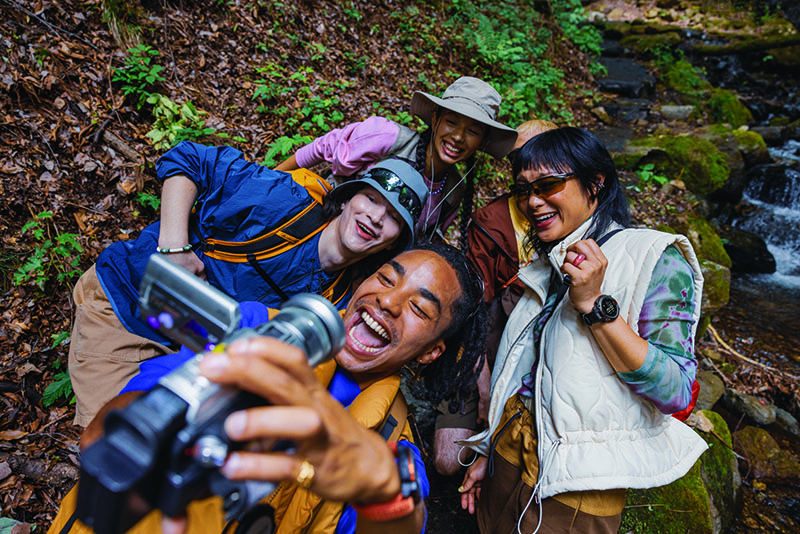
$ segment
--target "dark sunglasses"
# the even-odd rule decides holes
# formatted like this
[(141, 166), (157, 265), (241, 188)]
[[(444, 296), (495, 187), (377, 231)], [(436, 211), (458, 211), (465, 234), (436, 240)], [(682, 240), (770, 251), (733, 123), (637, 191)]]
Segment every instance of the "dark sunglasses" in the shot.
[(384, 191), (398, 193), (398, 203), (409, 212), (414, 220), (420, 216), (422, 206), (419, 198), (412, 188), (406, 185), (401, 178), (391, 171), (384, 169), (375, 169), (367, 172), (364, 176), (373, 179)]
[(532, 182), (521, 184), (517, 183), (510, 185), (509, 190), (517, 199), (526, 199), (533, 193), (536, 197), (546, 198), (561, 191), (565, 188), (567, 180), (575, 175), (574, 171), (562, 174), (555, 174), (546, 176), (538, 179)]

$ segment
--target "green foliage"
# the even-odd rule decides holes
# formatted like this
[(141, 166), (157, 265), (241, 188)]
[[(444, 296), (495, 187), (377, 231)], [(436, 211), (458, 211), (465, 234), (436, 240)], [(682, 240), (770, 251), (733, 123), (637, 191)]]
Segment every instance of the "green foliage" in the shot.
[(350, 2), (342, 8), (345, 15), (350, 18), (354, 19), (356, 22), (360, 22), (364, 17), (364, 16), (352, 2)]
[[(62, 331), (57, 334), (53, 334), (50, 336), (53, 342), (50, 348), (54, 348), (66, 342), (70, 339), (70, 333), (66, 331)], [(60, 366), (60, 361), (57, 361), (55, 365)]]
[(147, 103), (153, 105), (152, 113), (156, 120), (151, 131), (146, 134), (155, 148), (160, 149), (168, 149), (185, 140), (197, 140), (215, 133), (216, 129), (204, 126), (206, 121), (202, 118), (208, 114), (197, 110), (190, 100), (181, 105), (174, 102), (164, 95), (153, 93), (147, 99)]
[(315, 71), (310, 67), (302, 67), (290, 74), (287, 69), (274, 63), (269, 63), (255, 70), (264, 77), (255, 81), (256, 86), (252, 98), (260, 102), (257, 111), (276, 115), (285, 119), (287, 128), (298, 129), (313, 136), (329, 131), (332, 126), (344, 120), (344, 113), (338, 109), (343, 103), (337, 96), (353, 85), (345, 80), (327, 81), (310, 79)]
[(38, 48), (34, 50), (34, 57), (40, 67), (44, 65), (44, 60), (50, 57), (50, 51), (44, 48)]
[[(52, 213), (48, 211), (42, 211), (23, 226), (20, 233), (22, 237), (29, 236), (34, 241), (30, 246), (30, 253), (22, 265), (18, 267), (13, 276), (14, 285), (21, 285), (33, 281), (42, 291), (47, 282), (51, 280), (54, 275), (58, 282), (62, 282), (67, 279), (80, 276), (81, 271), (78, 267), (83, 249), (79, 243), (77, 234), (56, 232), (53, 224), (47, 221), (52, 218)], [(51, 238), (51, 226), (56, 235)]]
[(666, 184), (669, 180), (667, 177), (654, 171), (655, 165), (651, 163), (645, 165), (635, 173), (639, 176), (640, 180), (646, 184), (656, 184), (660, 186)]
[(346, 68), (349, 73), (354, 74), (358, 74), (365, 70), (369, 62), (369, 56), (365, 55), (357, 56), (357, 53), (345, 51), (344, 55), (346, 59)]
[(423, 126), (424, 124), (421, 120), (404, 111), (401, 111), (397, 113), (393, 113), (383, 108), (379, 102), (372, 102), (372, 106), (376, 115), (381, 116), (402, 125), (411, 125), (417, 118), (418, 126)]
[(314, 43), (312, 44), (306, 43), (307, 48), (312, 52), (311, 58), (310, 56), (311, 61), (320, 61), (328, 51), (328, 48), (323, 45), (319, 43)]
[(42, 399), (42, 406), (49, 407), (61, 398), (68, 399), (70, 404), (75, 404), (75, 398), (68, 370), (65, 370), (54, 375), (52, 382), (45, 388)]
[(272, 169), (294, 151), (295, 147), (301, 146), (310, 143), (313, 139), (312, 137), (296, 134), (291, 137), (283, 136), (277, 139), (270, 147), (262, 164)]
[(517, 124), (533, 117), (568, 122), (574, 119), (562, 95), (568, 93), (563, 81), (564, 73), (552, 61), (547, 49), (555, 38), (570, 41), (589, 54), (596, 55), (600, 52), (600, 36), (597, 30), (586, 23), (580, 0), (548, 0), (561, 35), (554, 35), (547, 27), (545, 17), (535, 10), (535, 4), (521, 0), (495, 4), (478, 3), (471, 0), (453, 0), (454, 12), (447, 24), (452, 34), (466, 45), (479, 76), (493, 84), (503, 96), (501, 114), (508, 123)]
[(112, 82), (122, 82), (122, 91), (125, 96), (131, 95), (136, 99), (137, 107), (140, 109), (151, 94), (151, 88), (157, 83), (166, 81), (159, 73), (164, 68), (152, 62), (153, 58), (159, 55), (158, 51), (149, 46), (141, 44), (128, 50), (129, 55), (125, 60), (125, 66), (114, 70)]
[(585, 13), (580, 0), (550, 0), (554, 18), (567, 39), (576, 45), (581, 50), (596, 57), (600, 57), (601, 51), (602, 35), (597, 28), (586, 20)]
[(161, 199), (157, 196), (150, 192), (139, 192), (136, 196), (137, 202), (143, 207), (148, 208), (148, 207), (155, 211), (159, 210)]

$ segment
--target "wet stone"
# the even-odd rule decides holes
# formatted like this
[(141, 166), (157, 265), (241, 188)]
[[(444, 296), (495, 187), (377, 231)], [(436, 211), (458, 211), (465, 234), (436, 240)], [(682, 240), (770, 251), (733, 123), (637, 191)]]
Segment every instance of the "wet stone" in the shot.
[(664, 118), (671, 120), (677, 120), (686, 121), (694, 110), (694, 106), (689, 105), (685, 106), (669, 105), (665, 105), (661, 107), (661, 113)]
[(711, 409), (722, 396), (725, 390), (725, 386), (721, 378), (711, 371), (698, 371), (696, 379), (700, 386), (700, 389), (697, 400), (695, 410), (706, 410)]
[(797, 420), (787, 411), (780, 408), (776, 408), (776, 419), (775, 423), (784, 431), (797, 437), (800, 437), (800, 425)]
[(758, 424), (764, 426), (774, 423), (776, 419), (776, 407), (763, 400), (751, 395), (743, 394), (733, 389), (727, 389), (723, 395), (722, 400), (726, 408), (734, 412), (745, 415)]
[(598, 80), (601, 91), (617, 94), (623, 96), (634, 98), (644, 97), (653, 94), (655, 86), (655, 79), (642, 64), (631, 59), (603, 57), (599, 61), (607, 68), (607, 74)]

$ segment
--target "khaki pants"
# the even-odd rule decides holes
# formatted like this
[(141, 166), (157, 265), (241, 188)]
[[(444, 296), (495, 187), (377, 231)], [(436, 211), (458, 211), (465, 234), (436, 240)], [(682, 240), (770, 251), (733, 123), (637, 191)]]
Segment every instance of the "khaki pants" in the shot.
[[(536, 529), (539, 518), (539, 504), (531, 498), (538, 476), (539, 466), (538, 462), (534, 418), (519, 395), (514, 395), (508, 400), (497, 431), (493, 437), (496, 442), (493, 474), (484, 478), (477, 513), (478, 525), (481, 533), (513, 534), (517, 532), (517, 523), (524, 510), (521, 524), (521, 532), (532, 532)], [(621, 513), (625, 503), (625, 489), (597, 490), (564, 493), (541, 500), (542, 522), (538, 534), (617, 534), (621, 520)]]
[(139, 362), (173, 352), (164, 345), (131, 333), (120, 322), (100, 285), (94, 265), (79, 278), (73, 293), (76, 310), (75, 323), (73, 327), (69, 352), (69, 372), (77, 403), (74, 423), (85, 427), (105, 404), (118, 394), (125, 385), (139, 370)]

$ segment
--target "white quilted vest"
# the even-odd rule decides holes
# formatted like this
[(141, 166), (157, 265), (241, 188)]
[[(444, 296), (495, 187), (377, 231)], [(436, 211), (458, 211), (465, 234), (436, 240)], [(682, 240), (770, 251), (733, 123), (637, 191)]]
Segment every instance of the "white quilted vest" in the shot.
[[(632, 392), (616, 374), (566, 295), (559, 304), (542, 332), (543, 353), (535, 377), (535, 399), (531, 399), (536, 415), (540, 469), (538, 491), (541, 499), (563, 492), (601, 489), (654, 487), (669, 483), (684, 475), (707, 447), (703, 439), (683, 423), (658, 411), (652, 404)], [(668, 245), (675, 245), (694, 270), (695, 308), (693, 338), (699, 317), (703, 277), (693, 249), (685, 237), (646, 229), (627, 229), (611, 238), (601, 249), (609, 261), (601, 292), (613, 296), (620, 305), (620, 316), (635, 329), (655, 265)], [(536, 259), (520, 271), (520, 278), (528, 287), (510, 317), (502, 338), (493, 374), (488, 430), (460, 443), (488, 456), (490, 440), (496, 430), (506, 402), (520, 387), (522, 377), (530, 372), (534, 360), (531, 322), (541, 310), (548, 288), (550, 268)], [(564, 260), (567, 246), (582, 238), (591, 222), (591, 218), (550, 252), (549, 261), (557, 271)]]

